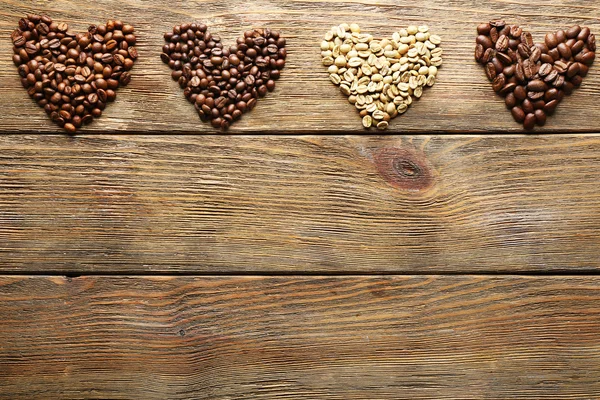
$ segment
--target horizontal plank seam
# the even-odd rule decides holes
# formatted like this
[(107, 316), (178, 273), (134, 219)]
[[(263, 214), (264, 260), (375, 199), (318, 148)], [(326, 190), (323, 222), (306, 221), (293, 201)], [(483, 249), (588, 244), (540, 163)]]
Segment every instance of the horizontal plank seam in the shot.
[[(553, 135), (600, 135), (600, 130), (549, 130), (529, 133), (513, 131), (474, 131), (452, 130), (438, 130), (416, 131), (407, 133), (391, 132), (379, 133), (375, 134), (365, 131), (356, 130), (350, 132), (346, 130), (321, 132), (322, 131), (305, 130), (278, 132), (270, 131), (254, 131), (230, 133), (230, 132), (214, 132), (205, 133), (189, 132), (147, 131), (119, 131), (109, 130), (101, 132), (80, 132), (72, 136), (82, 138), (108, 135), (129, 136), (183, 136), (242, 137), (246, 136), (253, 137), (267, 136), (271, 137), (276, 136), (284, 137), (319, 136), (355, 136), (359, 137), (368, 136), (388, 137), (399, 136), (419, 136), (442, 135), (479, 136), (494, 137), (499, 136), (522, 137)], [(0, 136), (21, 135), (54, 136), (59, 136), (71, 137), (70, 135), (57, 132), (22, 131), (17, 132), (11, 131), (0, 131)]]
[(308, 271), (233, 271), (229, 272), (215, 271), (179, 271), (150, 273), (146, 271), (125, 271), (118, 273), (93, 272), (62, 271), (37, 271), (0, 271), (0, 276), (34, 276), (45, 277), (62, 276), (68, 278), (76, 278), (89, 276), (100, 277), (118, 277), (122, 276), (143, 277), (230, 277), (346, 277), (409, 276), (493, 276), (501, 277), (514, 276), (541, 277), (587, 277), (600, 277), (600, 270), (583, 270), (575, 271), (569, 270), (559, 271), (519, 271), (518, 273), (506, 271), (480, 271), (476, 272), (460, 271), (428, 271), (423, 273), (408, 271), (393, 272), (389, 271), (375, 271), (371, 272), (349, 271), (340, 272)]

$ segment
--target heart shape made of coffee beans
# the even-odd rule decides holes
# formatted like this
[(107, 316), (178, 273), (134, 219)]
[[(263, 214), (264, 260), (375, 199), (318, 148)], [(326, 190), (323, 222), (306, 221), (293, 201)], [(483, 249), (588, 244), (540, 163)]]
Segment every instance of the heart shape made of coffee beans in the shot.
[(124, 24), (120, 21), (110, 20), (104, 25), (91, 25), (86, 33), (71, 33), (67, 24), (54, 22), (50, 17), (31, 14), (19, 21), (19, 26), (11, 35), (14, 47), (13, 60), (18, 69), (22, 84), (29, 94), (47, 113), (54, 122), (70, 133), (74, 133), (84, 124), (90, 123), (94, 118), (99, 118), (107, 104), (115, 100), (117, 88), (128, 84), (131, 79), (130, 71), (138, 55), (135, 45), (136, 39), (133, 26)]
[(574, 26), (565, 31), (560, 29), (555, 33), (548, 33), (545, 38), (545, 43), (534, 43), (531, 33), (524, 31), (516, 25), (511, 26), (500, 20), (478, 25), (478, 35), (476, 42), (475, 59), (482, 64), (495, 92), (505, 97), (506, 106), (510, 109), (515, 120), (523, 124), (525, 129), (532, 130), (536, 125), (543, 126), (546, 122), (547, 116), (553, 114), (565, 95), (569, 95), (580, 86), (595, 58), (596, 43), (594, 34), (586, 27)]
[(286, 41), (278, 32), (266, 28), (246, 31), (235, 45), (225, 48), (219, 36), (210, 34), (205, 24), (191, 23), (174, 27), (172, 32), (165, 33), (164, 38), (167, 43), (163, 46), (161, 58), (172, 70), (172, 78), (177, 81), (184, 92), (185, 97), (194, 105), (202, 121), (210, 121), (214, 128), (228, 129), (230, 125), (256, 106), (258, 99), (275, 89), (275, 81), (280, 78), (281, 70), (285, 67), (286, 51)]
[(330, 79), (359, 111), (363, 125), (367, 129), (374, 126), (381, 130), (387, 129), (390, 120), (406, 112), (415, 99), (421, 98), (424, 88), (433, 86), (442, 60), (441, 37), (430, 34), (428, 26), (411, 26), (394, 33), (391, 38), (380, 40), (369, 34), (362, 34), (358, 24), (341, 24), (327, 32), (321, 44), (322, 64), (328, 68)]

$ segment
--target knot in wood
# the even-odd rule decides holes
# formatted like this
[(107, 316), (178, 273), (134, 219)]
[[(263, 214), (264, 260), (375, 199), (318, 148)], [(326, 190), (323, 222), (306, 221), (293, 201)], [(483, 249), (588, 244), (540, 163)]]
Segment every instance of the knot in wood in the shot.
[(423, 191), (429, 188), (433, 185), (435, 176), (433, 168), (427, 159), (424, 153), (415, 149), (387, 147), (376, 150), (374, 154), (374, 161), (378, 171), (389, 183), (395, 187), (408, 191)]

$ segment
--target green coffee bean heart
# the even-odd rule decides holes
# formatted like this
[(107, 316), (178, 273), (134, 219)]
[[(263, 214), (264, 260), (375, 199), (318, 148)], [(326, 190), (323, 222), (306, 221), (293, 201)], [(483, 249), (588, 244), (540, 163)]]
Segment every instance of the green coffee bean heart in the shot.
[(115, 100), (116, 92), (120, 85), (127, 85), (131, 79), (130, 71), (137, 56), (137, 50), (133, 46), (136, 41), (133, 26), (124, 24), (120, 21), (109, 20), (105, 25), (91, 26), (86, 33), (71, 33), (67, 24), (54, 22), (50, 17), (31, 14), (20, 20), (18, 29), (13, 32), (11, 36), (14, 46), (13, 60), (21, 77), (21, 81), (28, 93), (47, 113), (54, 122), (70, 133), (75, 133), (82, 125), (100, 117), (107, 103)]
[(390, 120), (406, 112), (415, 99), (420, 99), (425, 87), (432, 87), (435, 83), (438, 69), (442, 64), (442, 50), (439, 46), (441, 40), (439, 36), (430, 34), (427, 26), (411, 26), (394, 33), (390, 39), (375, 39), (371, 34), (362, 34), (358, 24), (341, 24), (327, 32), (321, 46), (322, 64), (328, 68), (331, 82), (340, 87), (340, 90), (359, 111), (364, 128), (376, 127), (383, 130), (388, 128)]

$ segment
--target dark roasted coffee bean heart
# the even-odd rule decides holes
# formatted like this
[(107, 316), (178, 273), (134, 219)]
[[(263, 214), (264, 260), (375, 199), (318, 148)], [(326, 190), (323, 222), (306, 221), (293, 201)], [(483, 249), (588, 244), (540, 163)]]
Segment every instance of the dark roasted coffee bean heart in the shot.
[(509, 26), (503, 21), (496, 20), (478, 26), (478, 36), (476, 40), (475, 59), (483, 66), (495, 92), (505, 97), (505, 102), (517, 122), (522, 123), (527, 130), (531, 130), (537, 125), (542, 126), (546, 123), (547, 115), (551, 115), (565, 96), (570, 94), (580, 86), (595, 58), (596, 44), (595, 37), (587, 27), (574, 26), (565, 31), (561, 30), (546, 35), (544, 43), (535, 44), (531, 34), (516, 26)]
[(74, 133), (82, 126), (101, 116), (108, 102), (115, 101), (117, 89), (122, 85), (127, 85), (131, 79), (130, 71), (138, 54), (134, 47), (136, 40), (133, 26), (124, 24), (120, 21), (110, 20), (104, 25), (90, 26), (87, 33), (71, 33), (67, 24), (54, 22), (49, 16), (29, 15), (20, 20), (18, 29), (11, 34), (14, 47), (13, 60), (18, 69), (22, 84), (29, 94), (47, 113), (54, 122), (70, 133)]
[(164, 35), (166, 43), (160, 58), (173, 70), (172, 78), (177, 81), (184, 92), (185, 97), (194, 105), (202, 121), (210, 121), (214, 128), (227, 129), (231, 124), (256, 106), (258, 98), (263, 97), (275, 88), (275, 83), (285, 65), (286, 53), (286, 40), (277, 32), (267, 28), (247, 31), (244, 36), (238, 39), (235, 45), (225, 48), (219, 37), (208, 32), (206, 25), (194, 23), (177, 26)]

